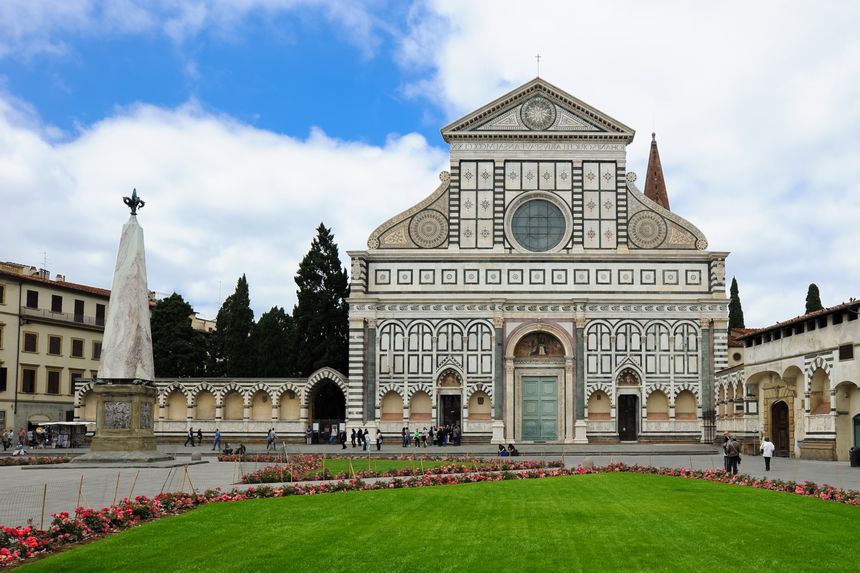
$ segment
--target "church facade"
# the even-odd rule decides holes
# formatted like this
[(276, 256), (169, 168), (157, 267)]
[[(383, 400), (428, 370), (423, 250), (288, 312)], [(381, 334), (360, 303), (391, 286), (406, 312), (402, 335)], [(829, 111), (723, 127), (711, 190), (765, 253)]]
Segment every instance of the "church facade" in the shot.
[(352, 261), (350, 305), (350, 367), (346, 405), (347, 427), (377, 426), (385, 435), (432, 425), (460, 425), (465, 441), (582, 443), (606, 441), (699, 441), (705, 438), (702, 418), (713, 409), (713, 373), (726, 367), (725, 252), (709, 251), (706, 237), (692, 224), (670, 210), (655, 140), (642, 193), (634, 173), (627, 171), (626, 148), (634, 139), (634, 130), (538, 77), (441, 130), (450, 148), (450, 170), (440, 174), (440, 186), (415, 206), (383, 223), (370, 235), (366, 249), (348, 252)]

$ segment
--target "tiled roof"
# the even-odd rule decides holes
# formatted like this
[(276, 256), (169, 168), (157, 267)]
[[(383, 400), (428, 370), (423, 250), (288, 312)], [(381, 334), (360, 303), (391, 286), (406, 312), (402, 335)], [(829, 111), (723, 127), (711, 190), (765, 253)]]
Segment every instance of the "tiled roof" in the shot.
[(799, 316), (765, 327), (757, 329), (746, 329), (750, 331), (737, 338), (741, 339), (745, 339), (755, 335), (777, 330), (792, 325), (814, 318), (825, 316), (850, 308), (856, 312), (860, 305), (860, 300), (853, 299), (848, 302), (844, 302), (835, 306), (826, 308)]
[(52, 280), (36, 276), (17, 275), (6, 273), (6, 276), (22, 282), (37, 283), (62, 288), (68, 290), (77, 291), (104, 297), (109, 299), (111, 292), (110, 290), (69, 282)]
[(662, 167), (656, 142), (656, 134), (652, 132), (652, 139), (644, 189), (645, 196), (664, 208), (670, 210), (669, 202)]
[(743, 347), (744, 345), (742, 341), (741, 342), (741, 337), (745, 335), (750, 333), (755, 332), (756, 329), (748, 328), (737, 328), (733, 329), (729, 332), (727, 345), (730, 347)]

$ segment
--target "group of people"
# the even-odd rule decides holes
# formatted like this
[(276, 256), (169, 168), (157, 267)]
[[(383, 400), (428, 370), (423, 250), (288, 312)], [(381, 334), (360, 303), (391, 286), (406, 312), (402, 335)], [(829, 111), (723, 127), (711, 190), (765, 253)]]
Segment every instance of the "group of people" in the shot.
[[(17, 436), (17, 446), (24, 448), (30, 446), (37, 448), (46, 448), (52, 444), (54, 437), (51, 427), (47, 426), (44, 428), (40, 425), (34, 430), (25, 431), (22, 426), (19, 430)], [(16, 436), (11, 428), (2, 433), (2, 440), (3, 450), (6, 451), (14, 445)]]
[[(369, 430), (365, 428), (359, 429), (352, 429), (350, 439), (351, 444), (353, 448), (360, 446), (364, 452), (370, 450), (370, 437)], [(376, 450), (380, 452), (383, 440), (381, 432), (377, 429), (375, 439)], [(346, 444), (347, 440), (346, 435), (346, 431), (342, 431), (340, 435), (340, 442), (342, 445), (342, 449), (346, 449)]]
[(202, 443), (203, 437), (202, 429), (198, 428), (196, 435), (192, 427), (189, 427), (184, 445), (185, 447), (189, 446), (189, 442), (192, 447), (198, 446)]
[(266, 441), (266, 451), (273, 450), (277, 450), (277, 435), (274, 428), (270, 428), (267, 432)]
[(506, 457), (519, 456), (520, 454), (517, 448), (511, 443), (509, 443), (506, 449), (504, 445), (499, 444), (498, 449), (498, 457)]
[(415, 447), (442, 446), (448, 446), (450, 445), (459, 446), (461, 439), (461, 430), (458, 423), (452, 426), (446, 425), (439, 427), (433, 426), (428, 429), (426, 426), (419, 430), (410, 431), (407, 427), (403, 427), (401, 432), (402, 442), (402, 447), (408, 447), (411, 445)]
[[(741, 445), (737, 438), (733, 436), (728, 432), (725, 432), (723, 436), (724, 466), (725, 471), (733, 475), (737, 475), (739, 466), (741, 462)], [(775, 450), (775, 446), (766, 435), (761, 443), (759, 450), (765, 462), (765, 471), (770, 471), (772, 458)]]

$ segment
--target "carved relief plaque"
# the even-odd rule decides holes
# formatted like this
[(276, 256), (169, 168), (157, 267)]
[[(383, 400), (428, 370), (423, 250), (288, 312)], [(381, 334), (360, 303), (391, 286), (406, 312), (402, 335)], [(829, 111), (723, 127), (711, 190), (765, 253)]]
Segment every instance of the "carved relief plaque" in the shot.
[(515, 357), (520, 358), (528, 358), (535, 359), (564, 357), (564, 348), (561, 342), (556, 338), (549, 334), (541, 332), (536, 332), (523, 337), (518, 343), (514, 352)]
[(104, 425), (105, 429), (129, 429), (131, 420), (131, 402), (125, 401), (104, 401)]
[(142, 402), (140, 405), (140, 429), (152, 429), (152, 404), (148, 402)]

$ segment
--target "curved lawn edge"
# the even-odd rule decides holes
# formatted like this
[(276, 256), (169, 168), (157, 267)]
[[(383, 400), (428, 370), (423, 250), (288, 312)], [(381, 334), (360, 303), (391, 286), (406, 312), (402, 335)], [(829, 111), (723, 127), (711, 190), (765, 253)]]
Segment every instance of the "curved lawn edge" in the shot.
[(525, 480), (564, 476), (624, 472), (694, 479), (788, 493), (860, 507), (860, 492), (807, 482), (801, 482), (761, 479), (746, 475), (731, 475), (721, 469), (701, 470), (662, 468), (617, 463), (599, 467), (545, 468), (495, 472), (475, 471), (458, 474), (424, 474), (401, 479), (397, 477), (368, 483), (359, 479), (325, 482), (317, 484), (287, 484), (276, 487), (263, 485), (242, 490), (234, 488), (226, 493), (216, 488), (199, 493), (162, 493), (152, 498), (138, 496), (132, 500), (124, 499), (118, 504), (101, 510), (78, 507), (73, 516), (66, 512), (52, 515), (53, 519), (48, 530), (40, 530), (30, 526), (10, 528), (0, 525), (0, 567), (16, 565), (27, 559), (55, 552), (69, 545), (96, 539), (163, 517), (180, 514), (205, 504), (300, 495), (314, 495), (337, 492), (408, 488), (510, 480)]

